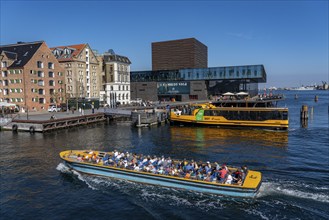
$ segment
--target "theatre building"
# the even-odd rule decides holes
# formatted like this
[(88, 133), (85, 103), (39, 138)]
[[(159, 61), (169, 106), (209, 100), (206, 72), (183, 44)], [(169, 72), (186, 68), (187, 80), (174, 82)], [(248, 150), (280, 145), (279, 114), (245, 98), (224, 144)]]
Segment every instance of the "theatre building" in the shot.
[(182, 101), (205, 100), (212, 96), (219, 96), (226, 92), (235, 92), (246, 91), (252, 96), (258, 94), (258, 83), (262, 83), (266, 82), (266, 72), (263, 65), (224, 66), (222, 67), (207, 67), (207, 47), (192, 37), (187, 39), (152, 43), (152, 71), (132, 71), (130, 76), (131, 84), (131, 99), (141, 98), (144, 100), (173, 100)]

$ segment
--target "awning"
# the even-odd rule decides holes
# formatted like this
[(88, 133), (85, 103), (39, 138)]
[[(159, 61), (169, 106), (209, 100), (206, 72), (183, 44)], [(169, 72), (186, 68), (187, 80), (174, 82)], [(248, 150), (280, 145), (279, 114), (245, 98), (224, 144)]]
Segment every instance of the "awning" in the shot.
[(15, 107), (16, 105), (16, 104), (4, 102), (0, 102), (0, 107)]
[(235, 95), (249, 95), (249, 93), (244, 92), (240, 92)]
[(228, 92), (227, 92), (222, 95), (226, 96), (230, 96), (234, 95), (234, 93)]

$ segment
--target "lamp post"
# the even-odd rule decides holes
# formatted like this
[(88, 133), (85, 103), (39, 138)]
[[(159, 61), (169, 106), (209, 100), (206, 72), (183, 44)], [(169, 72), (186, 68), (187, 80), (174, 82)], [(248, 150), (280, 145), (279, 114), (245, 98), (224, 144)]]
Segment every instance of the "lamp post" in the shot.
[(69, 113), (68, 101), (68, 97), (66, 95), (66, 111), (68, 115)]

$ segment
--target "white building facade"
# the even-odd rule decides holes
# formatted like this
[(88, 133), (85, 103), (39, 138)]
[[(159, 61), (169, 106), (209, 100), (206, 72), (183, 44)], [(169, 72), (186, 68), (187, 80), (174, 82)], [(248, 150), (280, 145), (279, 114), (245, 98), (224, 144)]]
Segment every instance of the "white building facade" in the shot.
[(104, 87), (105, 91), (103, 93), (103, 99), (111, 108), (115, 107), (119, 105), (125, 105), (130, 103), (130, 66), (131, 62), (127, 57), (115, 54), (113, 50), (110, 50), (103, 55), (103, 62), (105, 75), (104, 80)]

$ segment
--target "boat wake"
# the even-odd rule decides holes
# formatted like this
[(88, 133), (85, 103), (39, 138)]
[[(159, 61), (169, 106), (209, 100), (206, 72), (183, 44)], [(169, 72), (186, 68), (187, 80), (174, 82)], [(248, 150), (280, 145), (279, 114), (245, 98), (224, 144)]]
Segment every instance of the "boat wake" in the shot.
[(78, 179), (86, 183), (88, 187), (94, 190), (97, 190), (97, 188), (90, 184), (88, 180), (83, 175), (78, 172), (74, 170), (73, 170), (67, 166), (63, 163), (59, 163), (61, 164), (58, 164), (57, 168), (55, 168), (63, 173), (67, 174), (71, 174), (75, 175)]
[(329, 203), (329, 187), (325, 186), (318, 186), (302, 183), (291, 181), (284, 182), (282, 181), (280, 182), (263, 182), (258, 195), (257, 198), (264, 197), (274, 195), (282, 195), (295, 197), (303, 199), (313, 200), (318, 202)]

